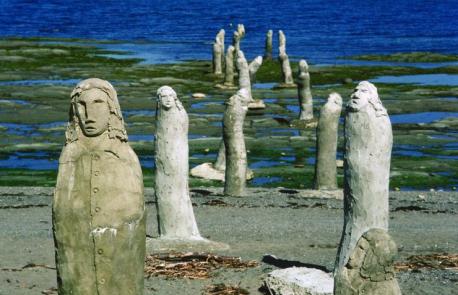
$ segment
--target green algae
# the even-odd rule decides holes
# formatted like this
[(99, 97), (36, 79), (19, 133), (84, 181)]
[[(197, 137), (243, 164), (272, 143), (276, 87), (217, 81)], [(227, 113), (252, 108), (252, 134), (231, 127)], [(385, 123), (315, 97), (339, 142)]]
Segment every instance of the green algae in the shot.
[(369, 61), (379, 61), (402, 62), (412, 63), (427, 62), (443, 62), (458, 61), (458, 55), (450, 54), (444, 54), (429, 52), (403, 52), (386, 55), (362, 55), (346, 57), (346, 59), (360, 60)]
[[(97, 47), (93, 40), (73, 40), (67, 39), (49, 40), (39, 38), (23, 39), (0, 40), (0, 81), (39, 80), (51, 80), (45, 84), (15, 85), (0, 84), (0, 99), (25, 99), (30, 105), (1, 108), (1, 122), (7, 123), (36, 124), (68, 121), (69, 94), (77, 80), (89, 77), (99, 77), (111, 81), (117, 90), (121, 106), (124, 111), (155, 111), (155, 90), (165, 84), (172, 86), (177, 92), (189, 114), (190, 121), (189, 134), (201, 138), (189, 139), (190, 165), (215, 161), (221, 138), (221, 120), (224, 101), (232, 95), (235, 90), (220, 90), (214, 87), (222, 79), (211, 74), (211, 61), (187, 61), (174, 64), (146, 65), (126, 56), (120, 60), (104, 54), (125, 54), (125, 51), (108, 51)], [(314, 157), (315, 129), (293, 128), (291, 124), (297, 115), (287, 107), (297, 104), (296, 89), (255, 89), (252, 96), (259, 99), (275, 99), (276, 103), (268, 103), (265, 110), (249, 111), (244, 128), (249, 164), (266, 159), (280, 163), (276, 167), (254, 168), (255, 176), (274, 180), (262, 186), (311, 188), (313, 179), (313, 165), (307, 164), (307, 158)], [(392, 166), (395, 173), (390, 187), (436, 187), (456, 183), (456, 160), (446, 161), (439, 160), (437, 156), (456, 156), (456, 152), (447, 150), (442, 147), (450, 141), (430, 138), (434, 135), (441, 135), (457, 129), (455, 122), (446, 120), (435, 124), (394, 124), (395, 144), (415, 145), (415, 150), (425, 153), (426, 157), (402, 156), (393, 155)], [(331, 91), (338, 91), (346, 101), (355, 84), (348, 80), (359, 81), (383, 75), (404, 75), (436, 73), (458, 73), (458, 67), (448, 67), (429, 69), (395, 66), (340, 66), (324, 67), (311, 65), (310, 69), (316, 116), (321, 105)], [(455, 97), (458, 87), (399, 84), (377, 84), (381, 98), (390, 114), (439, 111), (458, 112), (458, 107), (441, 97)], [(4, 156), (19, 151), (60, 151), (64, 140), (64, 126), (37, 128), (38, 135), (28, 136), (8, 133), (7, 128), (0, 127), (0, 151)], [(53, 185), (53, 173), (21, 169), (1, 169), (3, 185)], [(124, 114), (129, 136), (154, 134), (154, 114)], [(265, 62), (256, 75), (256, 83), (277, 83), (281, 81), (280, 63), (274, 60)], [(137, 154), (151, 156), (154, 152), (153, 142), (144, 140), (130, 142)], [(143, 168), (145, 186), (152, 186), (154, 181), (153, 169)], [(219, 182), (190, 178), (190, 185), (221, 186)], [(191, 98), (194, 92), (206, 93), (206, 99)], [(342, 186), (342, 169), (339, 169), (338, 182)], [(199, 103), (206, 103), (202, 108), (192, 107)], [(292, 62), (293, 74), (297, 69), (297, 64)], [(273, 132), (281, 136), (264, 136)], [(410, 173), (420, 169), (420, 174)], [(441, 175), (445, 170), (451, 175)]]

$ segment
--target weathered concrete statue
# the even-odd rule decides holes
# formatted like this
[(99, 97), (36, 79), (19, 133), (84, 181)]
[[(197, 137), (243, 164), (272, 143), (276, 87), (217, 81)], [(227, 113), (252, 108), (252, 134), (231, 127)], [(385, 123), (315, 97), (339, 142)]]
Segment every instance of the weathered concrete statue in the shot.
[(223, 118), (223, 137), (226, 154), (226, 167), (224, 193), (225, 195), (236, 196), (243, 196), (245, 192), (247, 169), (247, 159), (245, 143), (243, 131), (243, 124), (248, 108), (248, 104), (250, 100), (249, 92), (244, 88), (242, 88), (226, 102), (226, 109)]
[(286, 38), (282, 30), (279, 30), (278, 34), (279, 34), (278, 38), (279, 42), (279, 55), (286, 54)]
[(213, 58), (212, 62), (213, 68), (213, 74), (218, 75), (222, 75), (222, 67), (221, 58), (223, 55), (222, 49), (219, 43), (214, 42), (216, 43), (213, 43)]
[(222, 71), (224, 55), (224, 39), (225, 33), (224, 29), (221, 29), (217, 35), (213, 44), (213, 73), (216, 75), (222, 75)]
[(223, 55), (221, 57), (221, 63), (224, 64), (224, 60), (225, 44), (225, 31), (224, 29), (220, 29), (220, 30), (216, 36), (216, 37), (215, 41), (220, 44), (222, 50), (221, 50)]
[(71, 103), (68, 127), (66, 133), (66, 142), (59, 160), (59, 168), (53, 204), (53, 225), (59, 294), (143, 294), (145, 246), (145, 212), (143, 190), (142, 171), (137, 157), (127, 142), (127, 136), (116, 92), (110, 82), (93, 78), (79, 82), (71, 94)]
[(317, 129), (316, 163), (315, 166), (315, 176), (314, 185), (315, 189), (324, 190), (333, 190), (337, 189), (337, 177), (336, 156), (338, 137), (338, 128), (342, 105), (342, 97), (337, 93), (331, 93), (328, 98), (327, 103), (321, 108)]
[(290, 64), (288, 55), (286, 53), (286, 39), (284, 34), (282, 30), (279, 30), (279, 60), (281, 63), (282, 71), (282, 75), (283, 79), (282, 84), (278, 85), (281, 87), (293, 87), (295, 86), (292, 74), (292, 72)]
[(225, 76), (224, 85), (229, 87), (234, 86), (234, 59), (235, 49), (232, 45), (228, 47), (225, 59)]
[(253, 83), (254, 83), (256, 79), (256, 73), (259, 69), (261, 66), (263, 62), (263, 58), (262, 56), (258, 56), (249, 64), (249, 68), (250, 82)]
[(237, 31), (234, 31), (233, 36), (232, 47), (233, 45), (236, 52), (237, 54), (240, 49), (240, 44), (241, 40), (245, 35), (245, 29), (243, 24), (238, 24), (237, 29)]
[(389, 117), (379, 98), (376, 86), (364, 80), (357, 85), (346, 108), (345, 127), (344, 178), (344, 227), (336, 261), (335, 275), (348, 263), (349, 258), (362, 234), (368, 230), (374, 228), (388, 230), (389, 211), (388, 204), (389, 177), (392, 142), (392, 131)]
[(188, 150), (188, 115), (174, 90), (168, 86), (162, 86), (157, 91), (157, 114), (156, 123), (155, 156), (156, 169), (155, 178), (155, 193), (156, 199), (159, 239), (148, 239), (148, 250), (176, 250), (189, 249), (198, 244), (211, 243), (200, 235), (195, 218), (189, 193), (188, 176), (189, 171)]
[(297, 82), (298, 90), (298, 95), (300, 110), (299, 120), (309, 120), (313, 119), (313, 101), (310, 84), (310, 75), (308, 71), (308, 65), (306, 61), (302, 59), (299, 63), (299, 69)]
[(397, 246), (385, 230), (373, 228), (364, 233), (358, 241), (347, 262), (334, 282), (334, 294), (339, 295), (353, 295), (362, 294), (385, 295), (400, 295), (401, 291), (395, 276), (394, 263), (394, 259), (397, 253)]
[(249, 95), (249, 99), (251, 103), (253, 100), (251, 93), (251, 77), (255, 75), (262, 63), (262, 57), (260, 56), (257, 57), (248, 65), (247, 61), (242, 50), (240, 50), (237, 55), (237, 62), (236, 62), (239, 78), (239, 88), (248, 90)]
[(266, 35), (265, 47), (265, 51), (264, 58), (266, 60), (272, 60), (272, 45), (273, 31), (271, 30), (269, 30)]

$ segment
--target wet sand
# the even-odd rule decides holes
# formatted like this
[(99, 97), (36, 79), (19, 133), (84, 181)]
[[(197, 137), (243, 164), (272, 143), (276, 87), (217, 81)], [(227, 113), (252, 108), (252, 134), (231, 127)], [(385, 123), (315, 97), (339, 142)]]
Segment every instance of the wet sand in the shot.
[[(258, 267), (245, 270), (218, 269), (210, 279), (200, 280), (155, 278), (145, 279), (145, 294), (201, 294), (206, 285), (219, 283), (238, 285), (253, 294), (262, 294), (259, 290), (264, 275), (280, 266), (281, 259), (283, 265), (312, 264), (322, 266), (332, 271), (343, 222), (342, 200), (334, 197), (341, 197), (341, 191), (330, 195), (315, 191), (254, 188), (249, 190), (247, 197), (241, 198), (223, 197), (221, 188), (193, 188), (192, 199), (199, 227), (202, 235), (215, 241), (227, 243), (231, 246), (230, 250), (218, 254), (238, 256), (245, 260), (253, 259), (261, 263)], [(56, 286), (56, 274), (54, 268), (54, 252), (51, 217), (52, 188), (14, 187), (0, 187), (0, 194), (0, 266), (0, 294), (37, 294)], [(458, 253), (458, 192), (420, 192), (390, 192), (390, 232), (399, 247), (398, 261), (403, 261), (410, 255), (440, 253)], [(403, 294), (455, 294), (458, 287), (458, 272), (449, 270), (400, 271), (397, 275)], [(148, 209), (148, 235), (157, 236), (153, 190), (146, 189), (146, 198)], [(280, 260), (261, 262), (265, 254), (275, 255)]]

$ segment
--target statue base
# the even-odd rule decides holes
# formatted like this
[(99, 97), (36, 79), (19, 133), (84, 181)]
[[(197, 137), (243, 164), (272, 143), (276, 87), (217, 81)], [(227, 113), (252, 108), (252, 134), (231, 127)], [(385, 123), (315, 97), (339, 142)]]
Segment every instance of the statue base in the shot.
[(255, 110), (264, 109), (267, 107), (262, 99), (257, 99), (255, 100), (254, 100), (248, 104), (248, 109), (251, 110)]
[[(224, 183), (225, 177), (225, 172), (226, 171), (222, 170), (215, 169), (212, 163), (206, 162), (195, 167), (190, 170), (190, 174), (191, 176), (210, 180), (214, 180), (223, 181)], [(247, 168), (247, 174), (246, 176), (247, 180), (251, 180), (254, 177), (254, 173), (251, 169)]]
[(281, 83), (276, 85), (272, 88), (275, 89), (282, 89), (293, 88), (297, 88), (297, 84), (293, 83)]
[(229, 250), (230, 246), (224, 243), (216, 242), (199, 237), (200, 238), (179, 239), (181, 238), (163, 238), (165, 237), (149, 238), (147, 236), (146, 243), (146, 250), (148, 254), (170, 252), (172, 251), (177, 252), (207, 252), (222, 251)]
[(216, 83), (215, 88), (227, 90), (233, 90), (238, 89), (238, 87), (234, 85), (221, 84), (217, 84)]

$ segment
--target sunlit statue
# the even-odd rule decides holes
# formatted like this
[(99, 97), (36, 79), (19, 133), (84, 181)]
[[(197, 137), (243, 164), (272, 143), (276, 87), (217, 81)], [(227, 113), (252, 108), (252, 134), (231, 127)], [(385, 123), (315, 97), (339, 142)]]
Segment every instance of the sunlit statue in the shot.
[(137, 157), (127, 142), (127, 136), (116, 92), (110, 83), (100, 79), (93, 78), (79, 82), (71, 94), (71, 104), (65, 144), (59, 160), (59, 168), (53, 204), (53, 225), (59, 294), (136, 294), (143, 294), (145, 246), (145, 211), (143, 191), (142, 171)]
[(373, 228), (363, 234), (359, 240), (348, 261), (339, 274), (335, 279), (335, 295), (356, 295), (361, 294), (384, 295), (400, 295), (401, 293), (398, 283), (395, 277), (394, 264), (394, 259), (397, 253), (396, 245), (385, 230)]

